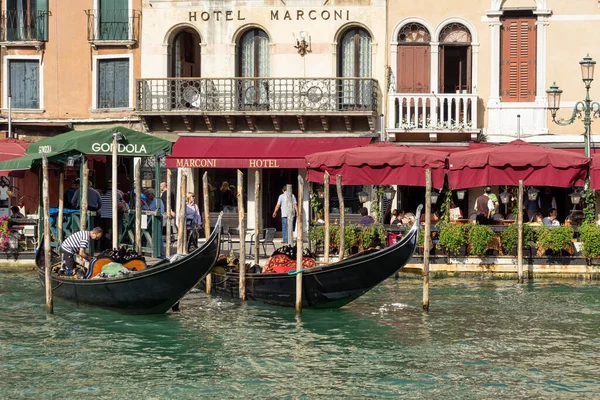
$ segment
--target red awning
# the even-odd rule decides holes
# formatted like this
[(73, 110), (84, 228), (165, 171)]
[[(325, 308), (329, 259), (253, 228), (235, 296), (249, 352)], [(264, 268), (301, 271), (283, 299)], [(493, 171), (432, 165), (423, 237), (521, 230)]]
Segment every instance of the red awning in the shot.
[[(4, 161), (12, 159), (23, 156), (27, 147), (29, 142), (16, 139), (12, 138), (9, 138), (0, 140), (0, 161)], [(24, 175), (22, 171), (0, 171), (0, 176), (22, 177)]]
[(592, 159), (590, 165), (590, 174), (591, 186), (593, 190), (600, 190), (600, 154), (593, 154)]
[(323, 175), (326, 170), (333, 176), (338, 174), (342, 175), (342, 183), (346, 185), (381, 184), (392, 184), (410, 186), (425, 186), (425, 169), (432, 169), (432, 187), (439, 188), (443, 187), (448, 152), (433, 151), (417, 147), (411, 147), (384, 142), (341, 151), (331, 151), (312, 154), (306, 157), (308, 169), (307, 181), (323, 182)]
[(171, 156), (167, 156), (167, 168), (174, 168), (180, 167), (187, 168), (306, 168), (304, 156), (319, 151), (331, 151), (350, 148), (370, 143), (371, 137), (353, 138), (326, 138), (244, 137), (201, 137), (185, 136), (179, 138), (173, 146)]
[(507, 144), (460, 152), (451, 154), (448, 159), (449, 169), (448, 173), (450, 185), (453, 189), (458, 189), (491, 185), (518, 185), (519, 180), (523, 180), (525, 185), (540, 186), (570, 187), (579, 181), (585, 179), (589, 158), (571, 152), (528, 143), (521, 140), (516, 140)]

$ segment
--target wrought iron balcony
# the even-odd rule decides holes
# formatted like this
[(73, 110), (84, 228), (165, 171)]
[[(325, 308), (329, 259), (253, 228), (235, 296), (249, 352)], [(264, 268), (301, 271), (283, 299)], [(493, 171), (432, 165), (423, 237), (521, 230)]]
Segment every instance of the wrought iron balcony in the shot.
[[(140, 115), (150, 117), (154, 116), (162, 118), (165, 124), (165, 118), (171, 116), (224, 116), (231, 119), (237, 116), (266, 116), (275, 120), (287, 117), (298, 118), (298, 129), (306, 130), (305, 122), (300, 118), (338, 116), (346, 118), (345, 130), (353, 132), (352, 117), (358, 117), (368, 122), (365, 126), (364, 130), (374, 130), (373, 118), (378, 114), (379, 82), (370, 78), (164, 78), (162, 79), (137, 79), (137, 111)], [(329, 124), (324, 120), (320, 120), (324, 131), (329, 131)], [(248, 121), (248, 128), (254, 131), (252, 121)], [(229, 130), (235, 130), (228, 118)], [(280, 126), (274, 122), (275, 130), (280, 130)], [(214, 127), (207, 126), (208, 130), (214, 130)]]
[(139, 36), (141, 13), (139, 10), (122, 9), (91, 9), (86, 11), (88, 18), (88, 40), (92, 45), (101, 44), (124, 44), (131, 45), (135, 43), (139, 40)]
[(48, 40), (48, 11), (39, 11), (5, 10), (0, 13), (0, 42), (42, 42)]

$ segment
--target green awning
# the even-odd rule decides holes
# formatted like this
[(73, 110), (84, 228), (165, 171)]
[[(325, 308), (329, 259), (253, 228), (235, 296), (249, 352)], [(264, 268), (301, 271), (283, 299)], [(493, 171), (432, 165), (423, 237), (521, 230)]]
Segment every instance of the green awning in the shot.
[(118, 132), (122, 134), (123, 138), (118, 145), (118, 154), (121, 156), (132, 156), (136, 157), (153, 156), (162, 151), (168, 156), (171, 152), (172, 142), (148, 134), (123, 127), (111, 127), (113, 128), (95, 129), (80, 131), (71, 131), (66, 133), (51, 137), (29, 144), (26, 150), (26, 154), (40, 153), (44, 152), (49, 156), (69, 152), (74, 152), (89, 155), (112, 155), (112, 148), (113, 134)]
[(141, 132), (122, 127), (114, 127), (102, 129), (94, 129), (82, 131), (72, 131), (51, 137), (29, 144), (25, 152), (25, 156), (5, 161), (0, 163), (0, 170), (28, 170), (35, 164), (41, 164), (42, 153), (45, 153), (50, 161), (64, 159), (68, 157), (81, 154), (90, 155), (112, 155), (112, 148), (113, 134), (118, 132), (124, 137), (118, 144), (118, 155), (137, 157), (154, 156), (161, 152), (168, 156), (171, 152), (172, 142)]

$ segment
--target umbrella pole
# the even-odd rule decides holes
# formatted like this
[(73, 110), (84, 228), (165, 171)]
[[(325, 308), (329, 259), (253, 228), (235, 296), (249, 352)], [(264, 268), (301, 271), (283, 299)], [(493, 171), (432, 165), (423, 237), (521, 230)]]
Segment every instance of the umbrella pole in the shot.
[(339, 206), (340, 217), (339, 226), (339, 233), (340, 231), (338, 258), (339, 261), (343, 260), (345, 251), (345, 212), (343, 195), (342, 190), (342, 175), (336, 175), (336, 183)]
[(81, 200), (80, 205), (80, 230), (83, 231), (87, 230), (88, 226), (88, 189), (89, 175), (88, 162), (87, 157), (84, 156), (84, 160), (82, 170), (82, 174), (83, 174), (81, 182), (80, 191)]
[(62, 242), (63, 236), (63, 229), (64, 207), (64, 179), (65, 173), (62, 167), (59, 176), (59, 192), (58, 194), (59, 198), (58, 202), (57, 233), (57, 238), (58, 242)]
[(112, 184), (111, 188), (112, 206), (112, 248), (117, 250), (118, 246), (118, 221), (117, 198), (117, 171), (118, 147), (117, 134), (113, 135), (112, 152)]
[(296, 312), (299, 313), (302, 311), (302, 284), (303, 252), (303, 196), (304, 180), (300, 174), (298, 177), (298, 196), (300, 207), (298, 207), (297, 234), (297, 248), (296, 271)]
[(166, 220), (165, 225), (166, 232), (165, 245), (165, 257), (170, 258), (171, 254), (171, 250), (172, 218), (171, 212), (173, 205), (171, 202), (171, 186), (172, 174), (171, 170), (167, 168), (166, 175), (166, 205), (165, 216)]
[(517, 258), (518, 272), (518, 282), (523, 283), (523, 233), (523, 185), (523, 181), (521, 180), (519, 181), (518, 196), (518, 214), (517, 218), (518, 228)]
[(324, 242), (324, 262), (329, 262), (330, 242), (330, 177), (329, 173), (325, 170), (324, 177), (324, 195), (325, 199), (324, 204), (324, 221), (325, 225)]
[[(423, 264), (423, 308), (425, 311), (429, 311), (429, 268), (430, 251), (431, 229), (431, 194), (432, 186), (431, 169), (426, 169), (426, 182), (425, 205), (425, 222)], [(419, 224), (421, 221), (415, 221), (414, 224)]]
[(134, 161), (135, 200), (135, 247), (136, 251), (140, 256), (142, 253), (142, 243), (141, 220), (141, 159), (137, 157)]
[(238, 207), (239, 229), (240, 244), (239, 253), (239, 296), (242, 301), (246, 301), (246, 292), (245, 288), (246, 284), (245, 269), (245, 237), (246, 233), (245, 228), (245, 218), (243, 192), (243, 180), (244, 176), (242, 170), (237, 170), (237, 194)]
[(53, 303), (51, 277), (51, 241), (50, 224), (49, 201), (48, 178), (48, 161), (45, 154), (43, 154), (42, 164), (43, 180), (42, 188), (43, 196), (43, 209), (44, 214), (43, 221), (44, 251), (44, 256), (46, 303), (46, 311), (49, 315), (53, 313)]

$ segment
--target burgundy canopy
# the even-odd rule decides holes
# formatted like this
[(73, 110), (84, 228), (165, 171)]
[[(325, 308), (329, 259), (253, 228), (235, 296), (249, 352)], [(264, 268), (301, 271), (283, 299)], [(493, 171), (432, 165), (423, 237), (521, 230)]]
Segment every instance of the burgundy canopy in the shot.
[(569, 187), (586, 178), (586, 172), (589, 161), (587, 157), (568, 151), (550, 148), (525, 142), (521, 140), (516, 140), (507, 144), (460, 152), (451, 154), (448, 159), (449, 169), (448, 173), (450, 186), (454, 189), (458, 189), (491, 185), (518, 185), (519, 180), (523, 180), (525, 185), (541, 186)]
[(323, 175), (326, 170), (332, 177), (332, 182), (335, 182), (335, 175), (341, 174), (343, 185), (386, 184), (413, 186), (425, 186), (425, 170), (429, 168), (432, 172), (432, 187), (437, 188), (442, 188), (446, 171), (446, 160), (448, 152), (429, 150), (383, 142), (344, 150), (317, 153), (306, 156), (307, 168), (307, 180), (315, 182), (323, 182)]
[(593, 154), (592, 159), (590, 165), (590, 172), (591, 186), (593, 190), (600, 190), (600, 153), (598, 154)]
[[(0, 139), (0, 161), (4, 161), (15, 158), (23, 156), (27, 147), (29, 142), (16, 139), (12, 138), (8, 138), (4, 139)], [(4, 176), (21, 177), (24, 175), (23, 171), (0, 171), (0, 176)]]

